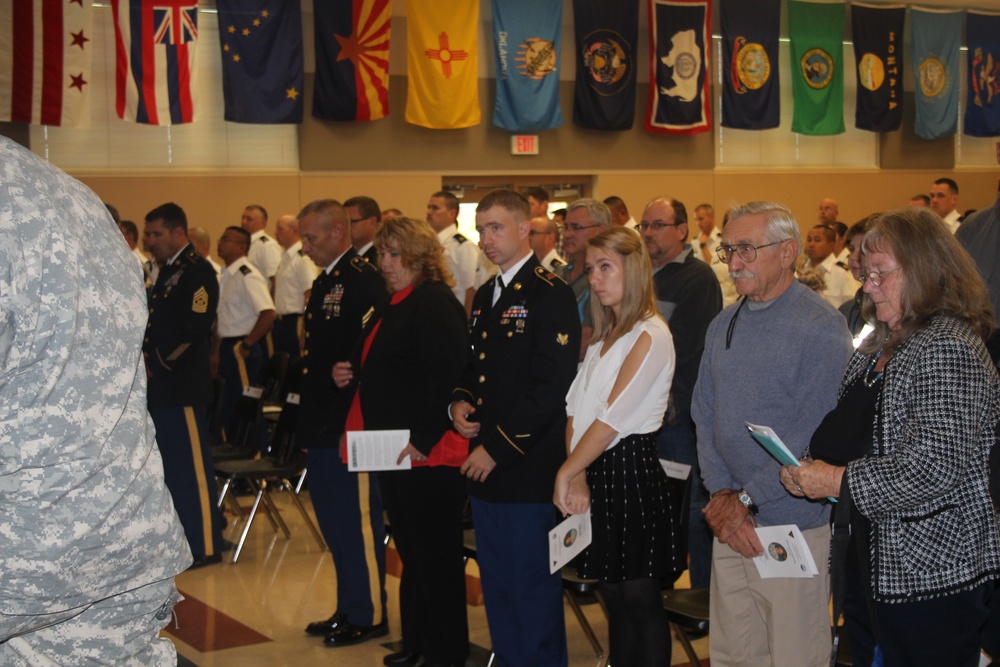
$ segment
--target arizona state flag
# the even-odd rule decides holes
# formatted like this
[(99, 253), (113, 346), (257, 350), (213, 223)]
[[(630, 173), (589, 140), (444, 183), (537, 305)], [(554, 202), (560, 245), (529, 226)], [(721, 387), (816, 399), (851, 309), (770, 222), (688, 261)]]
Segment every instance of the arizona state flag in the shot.
[(368, 121), (383, 118), (388, 114), (389, 59), (391, 0), (348, 0), (314, 2), (316, 55), (316, 69), (312, 113), (314, 117), (342, 121)]
[(794, 103), (792, 131), (808, 135), (830, 135), (843, 133), (845, 129), (843, 118), (843, 33), (845, 5), (807, 2), (789, 0), (788, 7), (793, 95)]
[(711, 35), (711, 8), (709, 0), (649, 0), (651, 76), (646, 124), (646, 129), (651, 132), (690, 135), (712, 130), (709, 72)]
[(405, 120), (416, 125), (437, 129), (463, 128), (477, 125), (481, 119), (478, 92), (478, 73), (477, 40), (479, 16), (479, 2), (466, 0), (407, 0), (408, 86)]
[(722, 125), (729, 128), (755, 130), (779, 127), (780, 114), (778, 52), (781, 0), (721, 0), (722, 58), (723, 77)]
[(970, 136), (985, 137), (1000, 136), (1000, 14), (992, 13), (974, 12), (970, 10), (967, 14), (966, 29), (969, 80), (967, 84), (968, 90), (964, 127), (964, 133)]
[(912, 39), (912, 65), (915, 84), (915, 133), (925, 139), (932, 140), (954, 135), (957, 130), (959, 95), (959, 50), (962, 34), (962, 11), (923, 10), (912, 8), (910, 12)]
[(576, 74), (573, 121), (575, 125), (592, 129), (618, 131), (632, 129), (635, 115), (638, 20), (638, 1), (573, 0), (576, 44)]
[(244, 123), (301, 123), (303, 116), (303, 53), (301, 5), (280, 0), (217, 0), (220, 45), (222, 53), (225, 120)]
[(497, 94), (493, 119), (495, 125), (514, 132), (522, 132), (552, 129), (564, 124), (559, 102), (559, 62), (561, 47), (562, 0), (492, 0), (495, 56), (497, 71)]
[(858, 129), (882, 132), (898, 130), (902, 121), (903, 69), (903, 37), (905, 10), (903, 6), (874, 6), (852, 3), (851, 7), (853, 39), (857, 79), (856, 117), (855, 124)]

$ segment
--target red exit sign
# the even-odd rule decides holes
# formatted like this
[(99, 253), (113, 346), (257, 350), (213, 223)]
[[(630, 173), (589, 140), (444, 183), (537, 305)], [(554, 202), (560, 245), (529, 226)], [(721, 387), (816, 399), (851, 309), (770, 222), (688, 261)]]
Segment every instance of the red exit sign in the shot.
[(539, 155), (539, 140), (537, 135), (513, 135), (511, 138), (511, 151), (513, 155)]

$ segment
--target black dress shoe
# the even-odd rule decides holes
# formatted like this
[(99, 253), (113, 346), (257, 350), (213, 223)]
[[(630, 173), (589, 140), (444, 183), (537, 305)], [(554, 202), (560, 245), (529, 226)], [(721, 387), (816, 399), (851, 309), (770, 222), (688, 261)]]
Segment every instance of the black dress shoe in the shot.
[(195, 557), (191, 566), (189, 566), (188, 570), (192, 570), (221, 562), (222, 558), (221, 554), (216, 554), (209, 556), (201, 556)]
[(383, 662), (387, 667), (398, 666), (415, 666), (419, 661), (420, 657), (420, 653), (416, 651), (408, 651), (405, 650), (390, 654), (384, 657)]
[(324, 645), (328, 647), (338, 647), (358, 644), (372, 638), (384, 636), (388, 634), (388, 625), (386, 621), (381, 622), (383, 623), (371, 626), (358, 626), (347, 623), (342, 624), (324, 638)]
[(310, 623), (305, 630), (309, 635), (324, 637), (335, 631), (339, 627), (347, 622), (347, 614), (334, 613), (331, 617), (325, 620)]

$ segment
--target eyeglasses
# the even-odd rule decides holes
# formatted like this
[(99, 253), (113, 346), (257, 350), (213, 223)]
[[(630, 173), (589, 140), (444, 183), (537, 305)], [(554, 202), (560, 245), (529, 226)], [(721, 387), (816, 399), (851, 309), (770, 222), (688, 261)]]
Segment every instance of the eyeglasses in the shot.
[(636, 223), (636, 229), (641, 232), (643, 232), (651, 228), (657, 232), (661, 231), (665, 228), (670, 227), (677, 227), (681, 223), (669, 223), (655, 222), (651, 223), (643, 222)]
[(570, 223), (566, 225), (566, 230), (572, 232), (578, 232), (586, 229), (590, 229), (602, 226), (597, 224), (589, 225), (580, 225), (576, 223)]
[(554, 232), (542, 231), (538, 231), (532, 230), (530, 231), (529, 232), (529, 236), (545, 235), (549, 235), (554, 234)]
[(367, 218), (363, 218), (355, 219), (351, 218), (350, 221), (352, 225), (363, 221), (369, 219)]
[(747, 263), (753, 263), (757, 258), (759, 249), (777, 245), (790, 239), (784, 240), (756, 246), (748, 243), (733, 245), (720, 244), (717, 249), (716, 253), (720, 261), (724, 263), (729, 264), (734, 253), (738, 254), (741, 260)]
[(879, 288), (885, 276), (898, 270), (902, 267), (898, 266), (894, 268), (886, 271), (879, 272), (875, 271), (869, 271), (869, 273), (861, 276), (861, 283), (871, 282), (872, 285)]

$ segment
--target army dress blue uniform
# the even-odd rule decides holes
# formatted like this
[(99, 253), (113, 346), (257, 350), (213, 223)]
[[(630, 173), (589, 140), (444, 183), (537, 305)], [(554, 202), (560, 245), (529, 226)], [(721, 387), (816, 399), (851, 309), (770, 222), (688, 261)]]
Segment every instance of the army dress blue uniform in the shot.
[(561, 581), (558, 575), (549, 575), (547, 533), (558, 521), (552, 498), (556, 472), (565, 459), (565, 398), (575, 375), (580, 346), (581, 328), (573, 293), (563, 280), (542, 267), (532, 253), (507, 283), (496, 304), (492, 305), (496, 276), (483, 285), (474, 296), (471, 324), (471, 352), (463, 380), (452, 396), (454, 401), (468, 401), (476, 410), (473, 416), (480, 424), (480, 433), (470, 441), (470, 450), (482, 445), (497, 464), (484, 482), (470, 482), (478, 559), (492, 642), (501, 666), (532, 665), (536, 667), (567, 665)]
[(302, 447), (307, 449), (310, 494), (320, 527), (334, 560), (337, 580), (337, 613), (346, 617), (349, 624), (362, 627), (377, 625), (386, 620), (385, 561), (383, 509), (377, 479), (374, 474), (350, 472), (340, 458), (339, 444), (354, 391), (354, 385), (341, 390), (334, 385), (331, 374), (334, 363), (351, 359), (364, 325), (372, 318), (377, 318), (389, 299), (384, 280), (376, 269), (350, 248), (333, 265), (324, 268), (314, 282), (306, 309), (304, 363), (297, 435)]
[(156, 428), (156, 439), (163, 459), (164, 475), (194, 557), (199, 559), (218, 555), (221, 544), (221, 519), (216, 504), (215, 477), (208, 436), (207, 407), (213, 398), (212, 379), (210, 367), (211, 336), (219, 299), (219, 286), (214, 269), (189, 244), (160, 269), (156, 283), (148, 291), (149, 316), (143, 349), (149, 374), (148, 391), (148, 409)]

